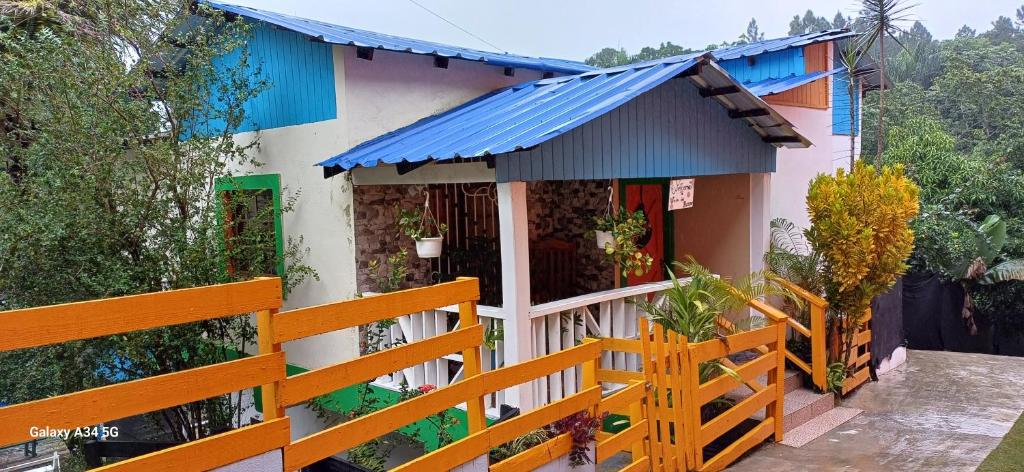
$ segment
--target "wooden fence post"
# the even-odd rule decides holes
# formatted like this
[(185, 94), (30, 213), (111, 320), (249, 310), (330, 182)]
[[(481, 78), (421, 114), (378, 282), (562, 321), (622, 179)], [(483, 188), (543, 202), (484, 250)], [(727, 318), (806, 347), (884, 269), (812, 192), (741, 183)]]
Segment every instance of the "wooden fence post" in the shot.
[(777, 367), (769, 372), (768, 378), (769, 382), (775, 389), (775, 398), (772, 415), (774, 419), (775, 441), (780, 443), (783, 439), (784, 429), (784, 420), (785, 374), (786, 331), (787, 323), (784, 321), (776, 321), (777, 333), (777, 339), (775, 345), (775, 350), (777, 361)]
[[(467, 424), (469, 435), (481, 431), (487, 427), (484, 403), (484, 397), (476, 393), (471, 398), (467, 399)], [(464, 381), (468, 381), (473, 377), (480, 375), (482, 371), (480, 347), (479, 344), (463, 350)], [(476, 301), (460, 302), (459, 311), (460, 329), (466, 329), (479, 324)]]
[(827, 390), (826, 372), (828, 367), (827, 365), (826, 344), (826, 321), (825, 313), (826, 307), (818, 304), (812, 303), (810, 309), (811, 339), (810, 337), (811, 347), (812, 382), (822, 391)]
[(647, 383), (646, 396), (646, 407), (649, 431), (648, 436), (649, 452), (652, 471), (663, 471), (662, 461), (665, 460), (661, 454), (658, 423), (660, 419), (660, 411), (655, 396), (658, 383), (656, 377), (657, 364), (654, 359), (650, 330), (646, 319), (640, 318), (638, 322), (638, 331), (642, 347), (642, 369)]
[[(263, 354), (276, 353), (281, 351), (280, 343), (274, 343), (273, 316), (278, 313), (277, 309), (259, 310), (256, 315), (257, 321), (258, 353)], [(273, 383), (261, 386), (261, 398), (263, 409), (264, 422), (284, 416), (284, 408), (279, 401), (280, 380)]]

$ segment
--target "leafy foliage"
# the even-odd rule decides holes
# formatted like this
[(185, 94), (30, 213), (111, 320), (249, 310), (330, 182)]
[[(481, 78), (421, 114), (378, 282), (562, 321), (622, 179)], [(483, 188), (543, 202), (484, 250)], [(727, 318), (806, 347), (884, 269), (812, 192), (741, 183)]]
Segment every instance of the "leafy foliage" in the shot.
[(839, 328), (844, 334), (844, 344), (839, 350), (848, 356), (853, 334), (861, 325), (861, 319), (874, 297), (889, 289), (907, 268), (906, 261), (913, 248), (914, 235), (908, 224), (919, 211), (918, 187), (905, 176), (902, 165), (884, 168), (880, 174), (871, 166), (860, 161), (850, 174), (840, 167), (835, 176), (820, 175), (811, 183), (807, 199), (812, 225), (806, 233), (812, 249), (822, 255), (822, 270), (826, 277), (825, 296), (832, 311), (836, 313)]
[(754, 272), (738, 280), (734, 283), (726, 278), (719, 277), (690, 257), (684, 262), (676, 262), (674, 266), (689, 277), (681, 282), (673, 272), (669, 271), (673, 286), (664, 292), (664, 301), (659, 303), (643, 300), (637, 303), (651, 320), (674, 332), (686, 336), (688, 342), (696, 343), (717, 338), (721, 335), (718, 317), (728, 313), (734, 313), (754, 299), (762, 300), (770, 296), (782, 296), (797, 301), (793, 294), (775, 282), (778, 276), (766, 271)]
[(639, 210), (631, 213), (622, 208), (618, 211), (604, 216), (595, 217), (595, 230), (611, 232), (615, 243), (605, 243), (605, 252), (609, 259), (618, 265), (624, 277), (630, 274), (640, 276), (648, 272), (653, 264), (653, 257), (641, 251), (636, 242), (649, 230), (646, 218), (643, 212)]
[[(249, 23), (226, 21), (223, 15), (204, 6), (196, 7), (210, 20), (187, 34), (174, 35), (184, 18), (178, 14), (189, 6), (182, 1), (98, 2), (16, 2), (4, 2), (0, 24), (0, 226), (0, 304), (5, 309), (26, 307), (227, 282), (242, 278), (249, 269), (276, 265), (277, 260), (242, 260), (268, 254), (251, 246), (267, 244), (266, 236), (244, 231), (224, 241), (224, 222), (217, 216), (214, 181), (235, 169), (256, 166), (249, 153), (258, 143), (256, 135), (234, 136), (234, 131), (249, 120), (241, 104), (267, 88), (259, 65), (251, 62), (244, 40), (250, 33)], [(21, 402), (121, 381), (138, 379), (229, 360), (253, 342), (255, 333), (247, 317), (241, 316), (0, 354), (0, 394), (7, 403)], [(240, 424), (249, 404), (236, 394), (153, 412), (149, 417), (161, 439), (191, 440)], [(287, 262), (288, 287), (316, 274), (300, 262), (305, 253), (299, 241), (291, 241), (280, 256)], [(188, 60), (157, 71), (175, 47), (189, 51)], [(215, 58), (237, 50), (238, 63), (218, 64)], [(247, 269), (232, 274), (225, 270), (231, 262)], [(219, 130), (209, 124), (224, 123)]]
[[(827, 280), (822, 270), (822, 256), (810, 246), (803, 234), (804, 230), (784, 218), (776, 218), (770, 222), (770, 236), (769, 247), (764, 256), (764, 261), (768, 270), (814, 294), (824, 295)], [(783, 310), (807, 326), (809, 319), (809, 308), (785, 299), (783, 305)]]
[(810, 185), (807, 202), (812, 224), (806, 234), (812, 248), (822, 254), (824, 271), (828, 278), (826, 294), (832, 308), (848, 314), (861, 313), (868, 307), (872, 298), (888, 289), (907, 268), (905, 262), (913, 247), (913, 233), (909, 227), (909, 221), (918, 214), (918, 187), (904, 175), (903, 166), (886, 167), (878, 175), (872, 166), (859, 162), (851, 173), (839, 168), (835, 176), (819, 175)]
[(397, 223), (401, 232), (415, 241), (419, 241), (424, 238), (429, 238), (442, 236), (447, 232), (448, 228), (446, 224), (438, 223), (434, 216), (427, 210), (421, 207), (407, 209), (396, 206), (396, 210), (398, 213), (398, 219)]

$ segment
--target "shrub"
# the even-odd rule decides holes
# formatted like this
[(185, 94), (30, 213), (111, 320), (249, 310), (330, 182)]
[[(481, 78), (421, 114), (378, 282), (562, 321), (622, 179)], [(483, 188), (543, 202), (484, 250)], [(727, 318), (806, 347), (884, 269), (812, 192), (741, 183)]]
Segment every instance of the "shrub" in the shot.
[(919, 213), (918, 187), (906, 176), (902, 165), (886, 167), (879, 173), (870, 165), (859, 161), (851, 173), (839, 168), (835, 176), (820, 174), (811, 184), (807, 199), (812, 225), (806, 234), (813, 250), (823, 255), (822, 269), (826, 277), (825, 295), (839, 322), (836, 326), (845, 334), (840, 351), (847, 357), (853, 334), (862, 324), (861, 319), (874, 297), (888, 290), (907, 269), (906, 261), (913, 249), (914, 235), (908, 223)]

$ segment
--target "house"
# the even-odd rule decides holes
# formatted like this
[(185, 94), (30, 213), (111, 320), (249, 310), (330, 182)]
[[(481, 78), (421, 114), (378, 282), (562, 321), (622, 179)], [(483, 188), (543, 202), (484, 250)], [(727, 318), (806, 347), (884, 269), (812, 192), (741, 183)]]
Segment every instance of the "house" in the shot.
[[(770, 219), (779, 216), (806, 223), (803, 199), (808, 179), (844, 164), (849, 135), (841, 117), (848, 116), (833, 58), (834, 43), (852, 35), (843, 30), (821, 32), (601, 70), (579, 62), (487, 52), (381, 34), (209, 0), (208, 5), (255, 24), (249, 44), (272, 86), (246, 108), (250, 120), (235, 132), (239, 140), (260, 133), (259, 168), (240, 168), (226, 192), (239, 188), (267, 192), (278, 209), (283, 199), (294, 198), (294, 210), (273, 225), (279, 249), (287, 238), (302, 235), (320, 279), (295, 288), (286, 299), (286, 309), (315, 305), (375, 290), (367, 265), (412, 243), (396, 233), (394, 207), (414, 208), (428, 201), (439, 220), (449, 225), (444, 257), (428, 260), (413, 259), (412, 277), (420, 284), (469, 274), (481, 278), (481, 313), (492, 341), (483, 355), (486, 370), (570, 347), (587, 333), (629, 337), (638, 313), (632, 297), (653, 296), (667, 287), (664, 264), (690, 254), (723, 275), (739, 275), (760, 268)], [(644, 276), (622, 276), (584, 236), (592, 227), (592, 217), (620, 206), (645, 212), (651, 227), (643, 246), (656, 262)], [(293, 370), (318, 368), (360, 355), (357, 332), (349, 329), (285, 344)], [(524, 407), (555, 400), (576, 390), (579, 372), (569, 371), (542, 381), (496, 393), (486, 406), (495, 417), (503, 404)], [(460, 377), (461, 356), (453, 355), (381, 378), (374, 384), (385, 392), (397, 383), (443, 385)], [(452, 310), (436, 310), (403, 317), (385, 333), (389, 340), (413, 341), (452, 329)], [(693, 207), (668, 212), (668, 182), (681, 176), (696, 179)], [(292, 408), (292, 435), (304, 436), (320, 428), (310, 413)], [(636, 369), (638, 359), (619, 352), (604, 359), (617, 368)]]

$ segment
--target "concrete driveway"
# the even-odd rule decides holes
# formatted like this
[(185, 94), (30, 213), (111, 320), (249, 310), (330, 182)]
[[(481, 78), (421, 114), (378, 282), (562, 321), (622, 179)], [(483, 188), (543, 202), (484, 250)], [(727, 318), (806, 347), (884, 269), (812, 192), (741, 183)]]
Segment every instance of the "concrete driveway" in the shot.
[(727, 470), (759, 472), (782, 471), (973, 471), (999, 442), (1024, 410), (1024, 358), (931, 351), (910, 351), (906, 363), (883, 376), (876, 382), (867, 384), (843, 401), (843, 405), (865, 410), (861, 414), (800, 448), (767, 443)]

